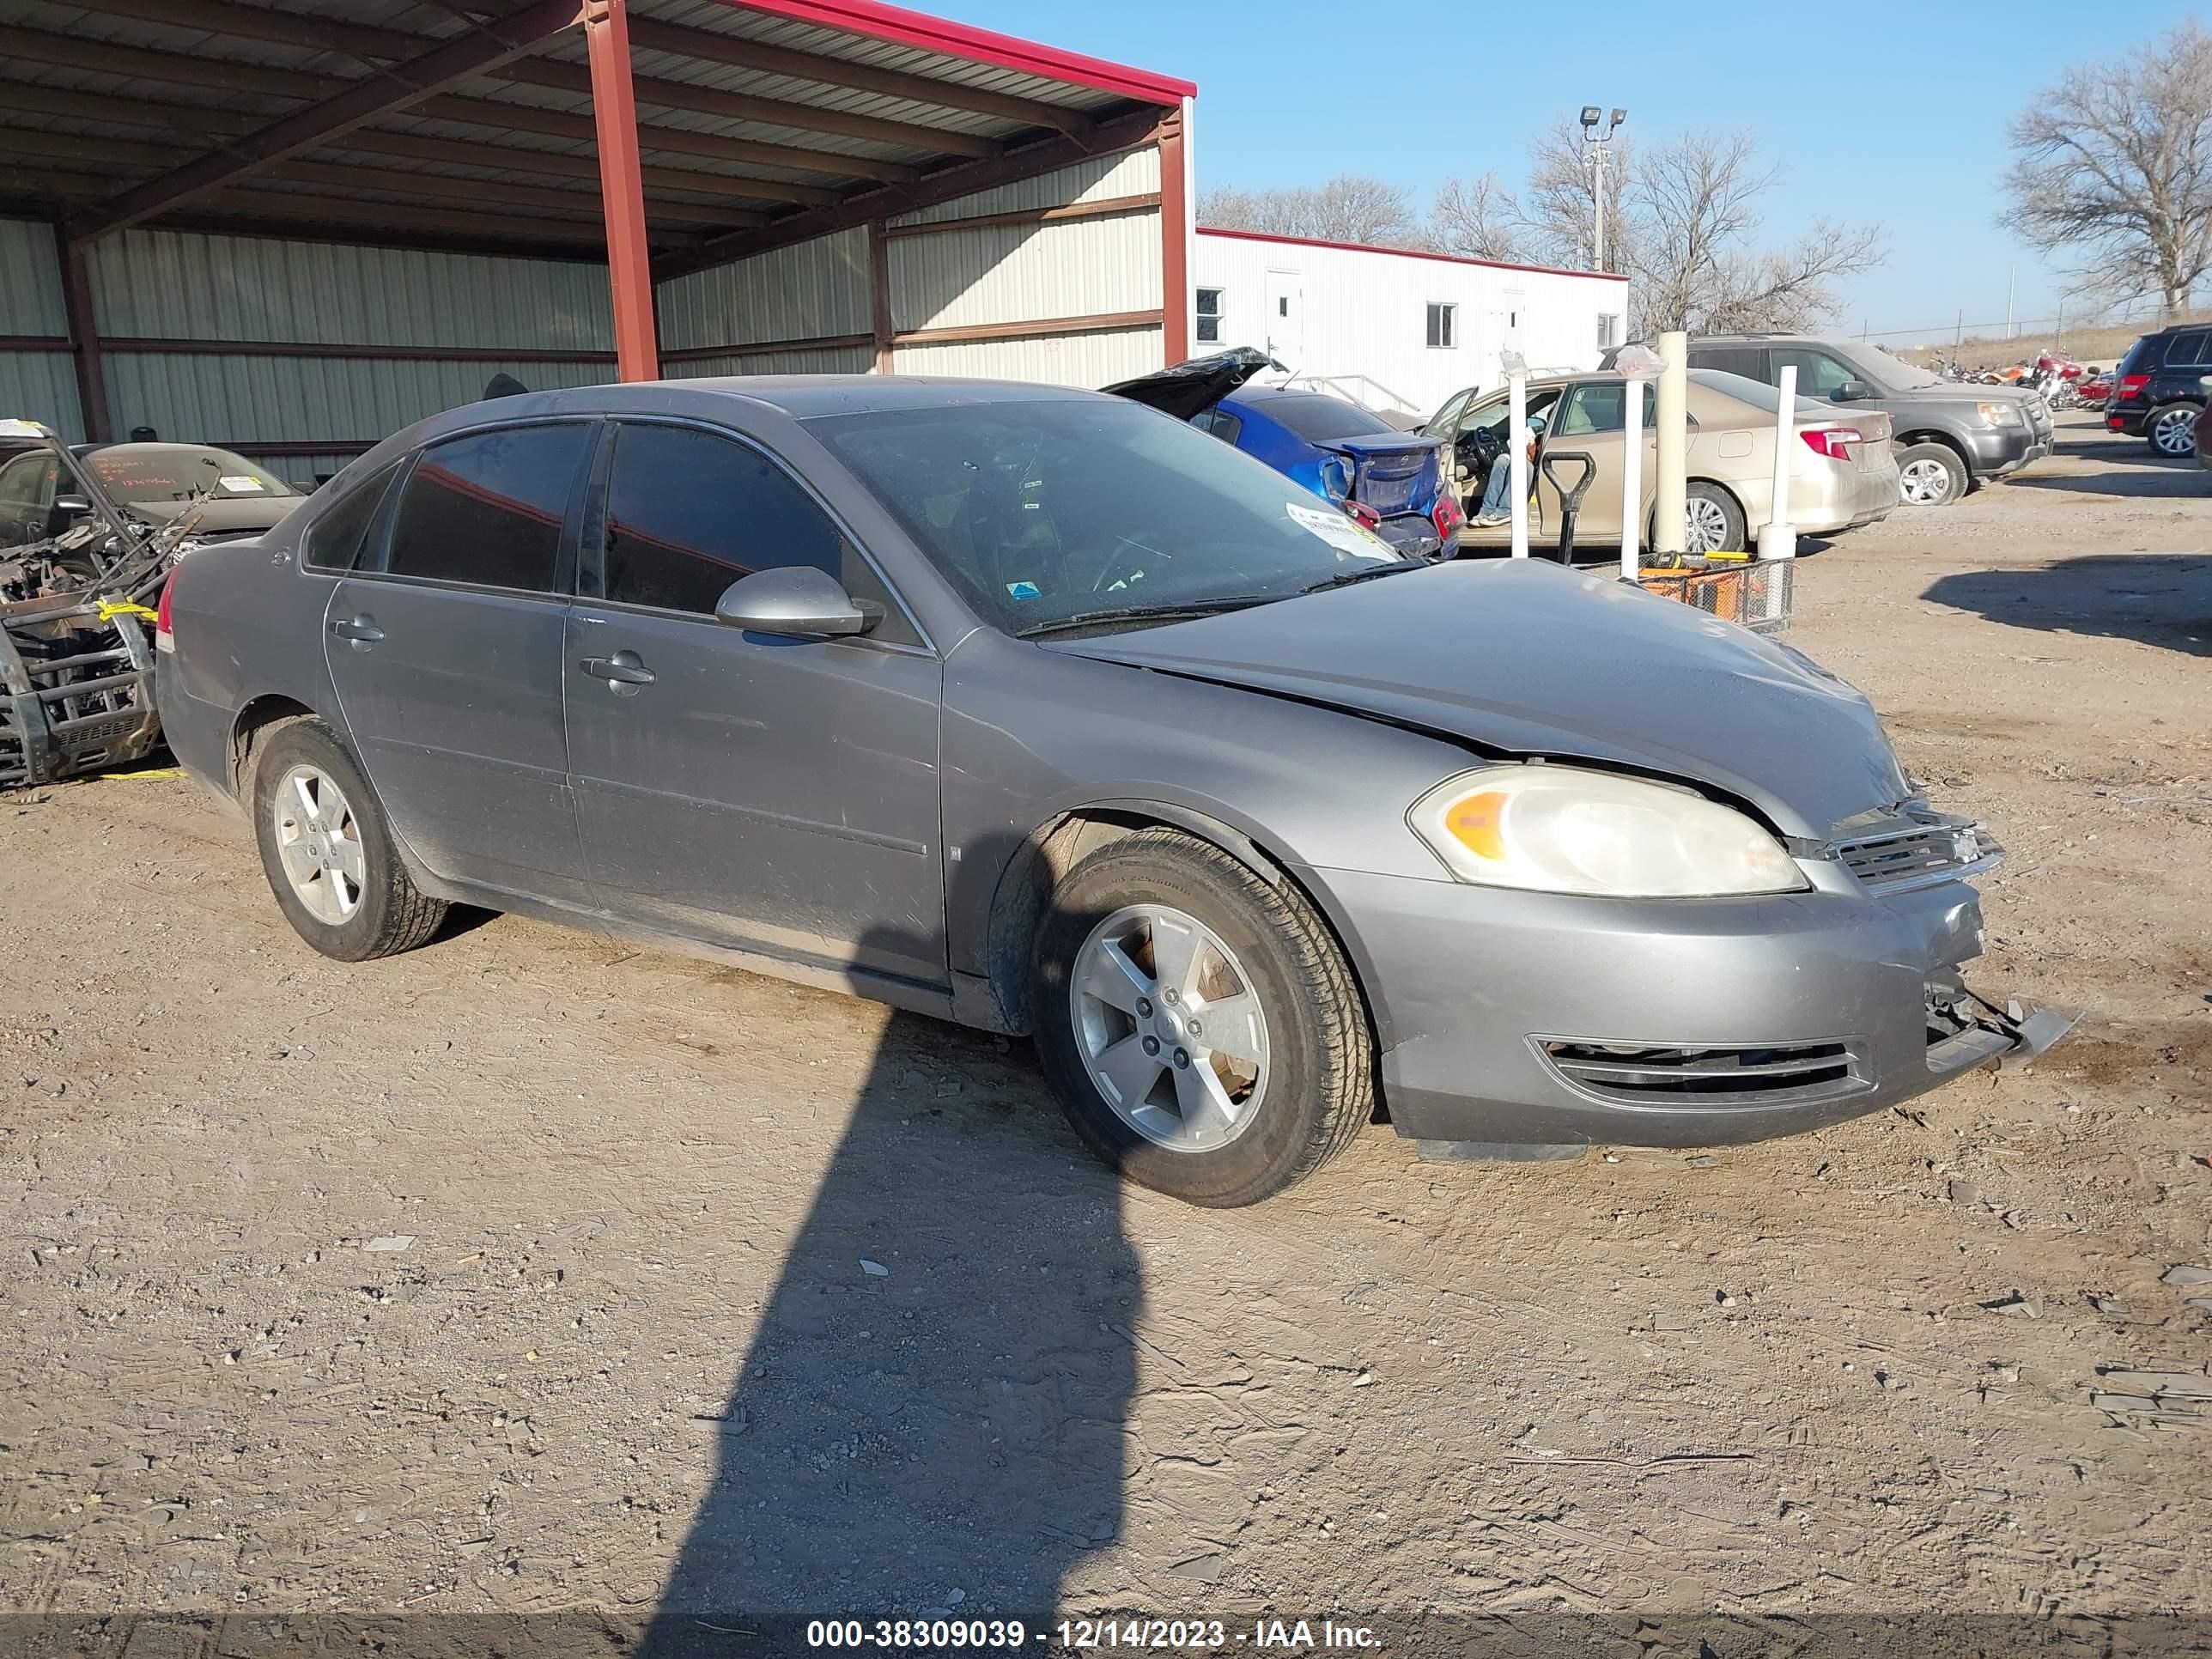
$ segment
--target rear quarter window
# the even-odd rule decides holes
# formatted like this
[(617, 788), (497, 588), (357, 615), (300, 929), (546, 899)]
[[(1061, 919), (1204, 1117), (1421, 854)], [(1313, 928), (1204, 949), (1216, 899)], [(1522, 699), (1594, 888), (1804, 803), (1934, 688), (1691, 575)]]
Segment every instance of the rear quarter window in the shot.
[(2138, 338), (2121, 360), (2114, 372), (2120, 374), (2147, 371), (2157, 366), (2162, 356), (2166, 336), (2148, 335)]
[(1770, 378), (1767, 354), (1763, 347), (1710, 347), (1692, 349), (1688, 364), (1692, 368), (1708, 369), (1735, 375), (1756, 381), (1767, 381)]
[(338, 573), (362, 569), (369, 532), (380, 507), (398, 468), (397, 462), (353, 488), (320, 513), (307, 532), (302, 560), (309, 568)]

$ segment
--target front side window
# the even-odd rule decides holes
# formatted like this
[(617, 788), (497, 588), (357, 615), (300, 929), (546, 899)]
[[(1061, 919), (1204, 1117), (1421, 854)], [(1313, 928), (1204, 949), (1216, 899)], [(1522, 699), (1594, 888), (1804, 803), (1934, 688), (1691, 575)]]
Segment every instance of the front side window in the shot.
[(1448, 349), (1455, 346), (1455, 321), (1456, 306), (1449, 303), (1431, 302), (1426, 306), (1426, 343), (1430, 348)]
[[(1231, 608), (1287, 598), (1351, 572), (1403, 562), (1386, 544), (1263, 463), (1157, 411), (1118, 399), (1042, 398), (868, 412), (812, 419), (807, 425), (888, 511), (982, 619), (1012, 635), (1048, 630), (1058, 625), (1144, 626), (1143, 616), (1199, 607)], [(1103, 611), (1117, 614), (1095, 624), (1072, 623)]]
[(320, 513), (308, 532), (303, 557), (310, 568), (335, 571), (350, 571), (361, 568), (370, 528), (398, 467), (397, 462), (346, 493), (343, 497)]
[(750, 445), (697, 428), (640, 423), (618, 428), (602, 543), (605, 599), (712, 617), (721, 594), (738, 579), (761, 569), (810, 564), (836, 578), (851, 596), (884, 611), (872, 638), (910, 645), (920, 641), (866, 560), (819, 504), (778, 463)]
[(1771, 354), (1777, 384), (1781, 368), (1794, 364), (1798, 368), (1797, 392), (1800, 395), (1821, 399), (1830, 398), (1845, 382), (1861, 378), (1854, 371), (1827, 353), (1808, 347), (1772, 347)]
[(27, 455), (0, 471), (0, 503), (25, 507), (40, 503), (43, 496), (51, 500), (52, 491), (48, 486), (58, 464), (50, 455)]
[(1225, 316), (1224, 289), (1201, 287), (1197, 289), (1195, 308), (1196, 338), (1200, 343), (1218, 343), (1222, 337), (1222, 325)]
[(572, 423), (501, 428), (447, 441), (426, 449), (404, 487), (393, 522), (388, 567), (392, 574), (532, 592), (554, 592), (563, 524), (592, 434), (588, 425)]

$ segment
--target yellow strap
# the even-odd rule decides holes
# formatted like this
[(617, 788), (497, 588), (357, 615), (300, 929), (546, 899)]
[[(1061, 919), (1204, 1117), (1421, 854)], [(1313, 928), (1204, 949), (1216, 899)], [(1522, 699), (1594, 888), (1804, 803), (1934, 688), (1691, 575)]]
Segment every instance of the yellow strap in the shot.
[(133, 616), (150, 621), (158, 621), (158, 614), (155, 610), (133, 602), (103, 600), (99, 602), (97, 609), (97, 620), (105, 623), (118, 616)]

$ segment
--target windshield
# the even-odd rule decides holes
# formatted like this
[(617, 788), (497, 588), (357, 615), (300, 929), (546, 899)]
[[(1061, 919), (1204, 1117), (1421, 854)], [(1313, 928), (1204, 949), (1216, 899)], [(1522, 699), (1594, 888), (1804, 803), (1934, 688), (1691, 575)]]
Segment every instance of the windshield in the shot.
[[(1781, 406), (1779, 389), (1765, 383), (1720, 370), (1690, 369), (1687, 377), (1692, 381), (1774, 415)], [(1796, 399), (1796, 411), (1798, 416), (1827, 416), (1835, 413), (1832, 405), (1820, 401), (1801, 397)]]
[(879, 501), (987, 622), (1015, 635), (1104, 611), (1159, 612), (1286, 598), (1346, 574), (1410, 563), (1341, 513), (1253, 459), (1155, 410), (1117, 400), (1060, 398), (878, 411), (811, 419), (805, 424)]
[(1895, 356), (1882, 348), (1863, 343), (1855, 347), (1863, 367), (1873, 371), (1871, 376), (1893, 390), (1903, 391), (1917, 389), (1945, 384), (1939, 376)]
[(217, 500), (295, 495), (292, 487), (234, 453), (215, 447), (194, 445), (125, 444), (95, 449), (81, 458), (112, 498), (125, 505), (183, 501), (205, 492)]

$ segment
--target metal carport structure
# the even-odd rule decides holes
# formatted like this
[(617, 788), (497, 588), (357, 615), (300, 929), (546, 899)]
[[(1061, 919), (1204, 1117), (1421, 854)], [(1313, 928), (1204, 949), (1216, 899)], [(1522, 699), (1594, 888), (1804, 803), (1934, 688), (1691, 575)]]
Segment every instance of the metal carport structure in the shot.
[[(498, 6), (425, 0), (8, 0), (0, 20), (0, 398), (23, 414), (66, 359), (79, 430), (97, 441), (155, 413), (200, 427), (359, 402), (360, 431), (172, 430), (263, 454), (343, 457), (423, 399), (502, 367), (568, 380), (778, 368), (1014, 371), (1045, 362), (1035, 343), (1059, 342), (1065, 378), (1097, 378), (1187, 355), (1190, 84), (865, 0), (545, 0)], [(405, 364), (437, 368), (391, 393), (374, 376)], [(578, 278), (604, 260), (605, 289), (588, 294)]]

